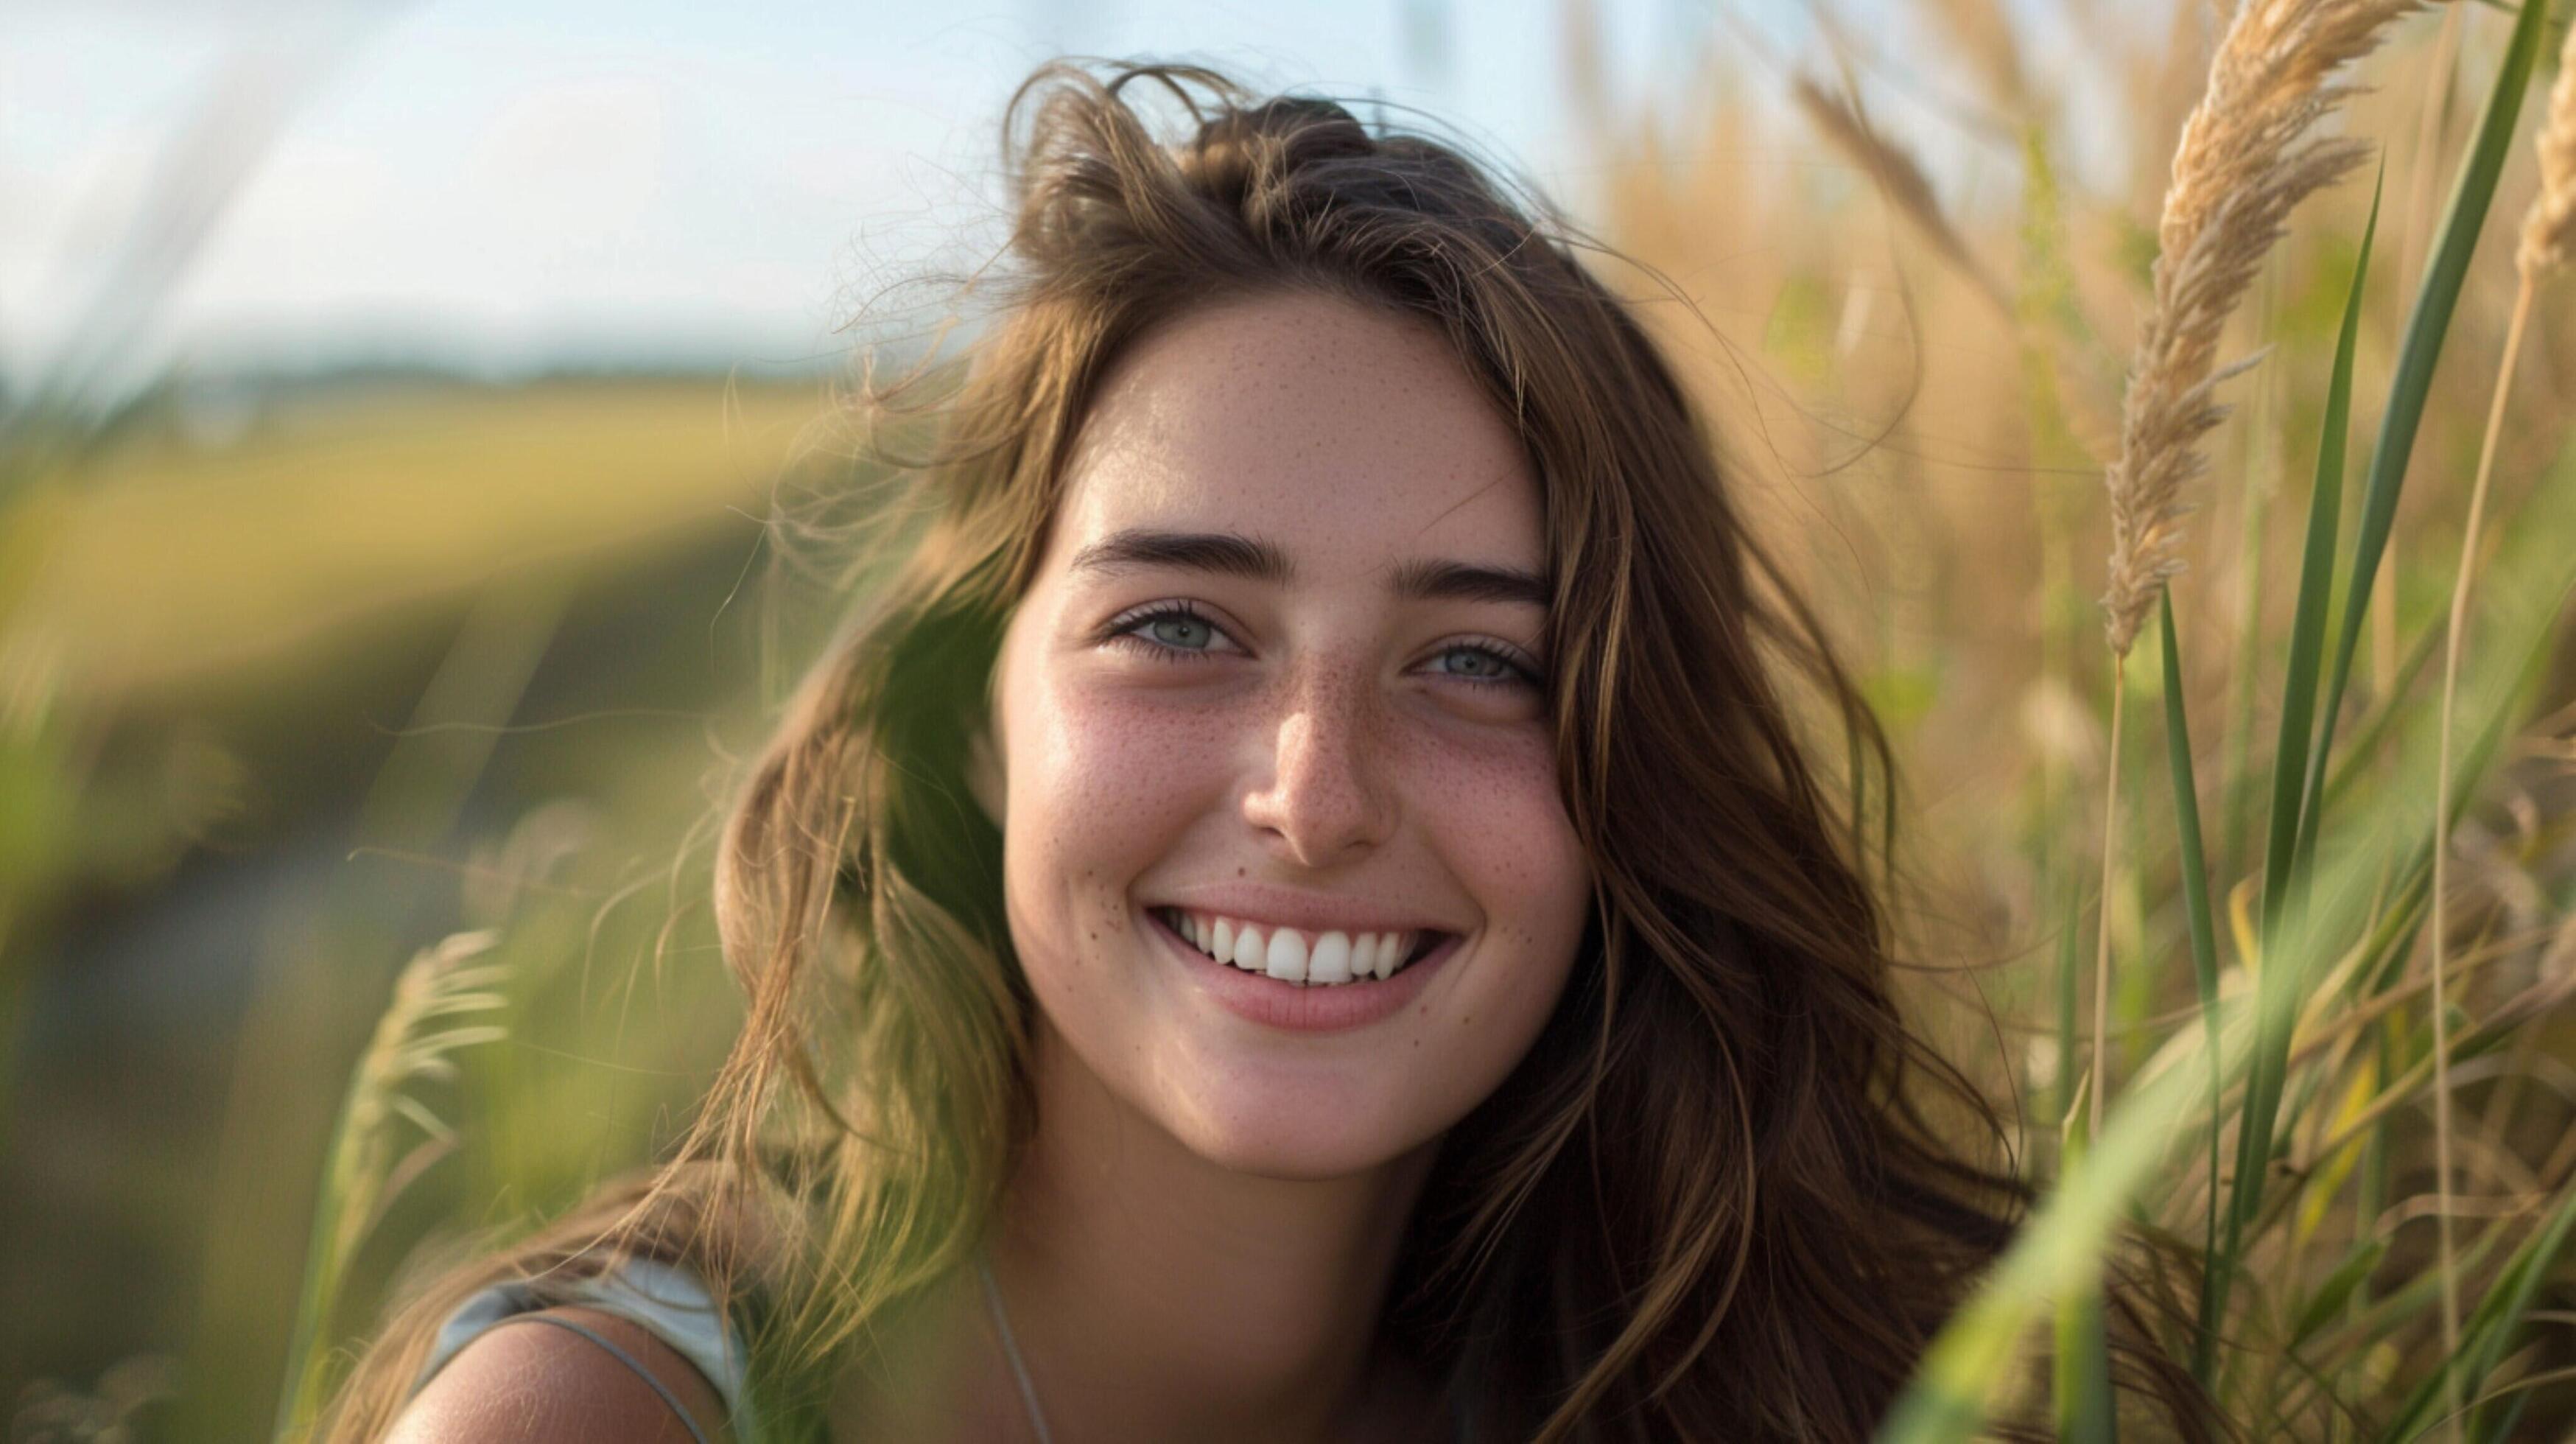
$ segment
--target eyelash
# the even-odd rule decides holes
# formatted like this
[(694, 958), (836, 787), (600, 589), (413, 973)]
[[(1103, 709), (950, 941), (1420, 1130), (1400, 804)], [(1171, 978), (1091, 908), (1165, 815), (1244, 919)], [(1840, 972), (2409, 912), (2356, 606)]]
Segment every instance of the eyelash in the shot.
[[(1208, 653), (1160, 644), (1137, 635), (1140, 629), (1158, 620), (1188, 619), (1209, 627), (1213, 631), (1222, 631), (1215, 622), (1186, 601), (1156, 604), (1143, 610), (1123, 614), (1103, 627), (1103, 640), (1136, 649), (1159, 660), (1184, 662), (1204, 660)], [(1490, 657), (1510, 670), (1509, 676), (1485, 677), (1448, 674), (1455, 680), (1479, 687), (1540, 686), (1540, 679), (1512, 653), (1495, 644), (1464, 640), (1442, 648), (1439, 655), (1468, 650)]]

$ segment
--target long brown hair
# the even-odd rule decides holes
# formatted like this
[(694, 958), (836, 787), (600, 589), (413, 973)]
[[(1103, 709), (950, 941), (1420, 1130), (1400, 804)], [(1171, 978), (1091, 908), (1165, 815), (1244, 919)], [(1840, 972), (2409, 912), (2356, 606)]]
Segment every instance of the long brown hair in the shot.
[[(1993, 1106), (1910, 1028), (1893, 995), (1896, 775), (1888, 742), (1813, 615), (1736, 511), (1718, 438), (1632, 312), (1580, 259), (1597, 244), (1449, 144), (1369, 127), (1329, 100), (1257, 97), (1199, 66), (1053, 63), (1024, 83), (1005, 113), (1005, 162), (1018, 204), (992, 325), (963, 374), (927, 367), (862, 394), (881, 459), (923, 493), (900, 537), (901, 557), (807, 679), (728, 817), (715, 876), (724, 951), (749, 997), (748, 1020), (678, 1161), (533, 1243), (458, 1270), (417, 1298), (376, 1343), (335, 1413), (334, 1437), (372, 1438), (395, 1413), (440, 1314), (488, 1279), (591, 1267), (620, 1248), (687, 1259), (757, 1311), (756, 1378), (768, 1413), (806, 1409), (896, 1309), (972, 1255), (1034, 1118), (1021, 1066), (1033, 1006), (1002, 917), (999, 832), (966, 798), (965, 767), (1004, 623), (1029, 580), (1094, 383), (1137, 337), (1211, 299), (1290, 290), (1332, 295), (1435, 324), (1524, 440), (1541, 484), (1552, 579), (1553, 718), (1564, 800), (1598, 879), (1594, 916), (1560, 1007), (1511, 1078), (1451, 1132), (1405, 1240), (1383, 1330), (1465, 1410), (1478, 1440), (1866, 1438), (1971, 1280), (2005, 1245), (2030, 1199)], [(2190, 1438), (2222, 1427), (2162, 1349), (2126, 1276), (2113, 1287), (2116, 1378)], [(1163, 142), (1137, 100), (1157, 88), (1189, 112), (1184, 136)], [(922, 455), (898, 451), (910, 416), (935, 417)]]

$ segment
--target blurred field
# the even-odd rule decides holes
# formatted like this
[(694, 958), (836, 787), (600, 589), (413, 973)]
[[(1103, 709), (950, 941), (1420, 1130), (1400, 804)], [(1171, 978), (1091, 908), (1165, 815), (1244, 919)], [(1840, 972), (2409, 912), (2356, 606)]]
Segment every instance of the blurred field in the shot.
[(82, 687), (117, 696), (199, 687), (248, 668), (321, 664), (389, 615), (449, 605), (469, 590), (521, 577), (563, 584), (594, 570), (630, 568), (725, 525), (742, 537), (819, 403), (813, 387), (732, 388), (711, 381), (569, 382), (505, 390), (449, 387), (281, 398), (217, 447), (191, 445), (182, 434), (138, 437), (96, 461), (70, 483), (79, 499), (62, 510), (26, 621), (80, 660), (70, 673)]
[[(189, 1360), (185, 1414), (159, 1414), (183, 1438), (256, 1435), (274, 1400), (322, 1151), (343, 1080), (404, 958), (452, 930), (505, 921), (512, 1046), (465, 1057), (475, 1081), (436, 1100), (476, 1146), (425, 1178), (388, 1225), (411, 1233), (439, 1218), (499, 1221), (566, 1202), (603, 1166), (641, 1156), (723, 1039), (731, 988), (712, 965), (696, 889), (670, 876), (729, 751), (755, 744), (765, 642), (782, 625), (757, 523), (829, 417), (821, 385), (736, 386), (710, 379), (563, 382), (500, 390), (451, 384), (339, 385), (263, 398), (209, 444), (182, 411), (149, 419), (25, 510), (51, 533), (14, 640), (43, 648), (58, 714), (82, 717), (75, 829), (49, 840), (59, 870), (10, 962), (21, 987), (0, 1198), (0, 1377), (88, 1386), (121, 1359), (164, 1354)], [(361, 1260), (370, 1293), (392, 1258)]]
[[(665, 378), (568, 380), (514, 388), (349, 382), (147, 410), (86, 459), (0, 498), (0, 714), (16, 751), (0, 755), (0, 864), (0, 1136), (0, 1388), (33, 1418), (107, 1417), (140, 1395), (147, 1437), (248, 1438), (266, 1428), (284, 1369), (327, 1142), (348, 1076), (406, 960), (468, 929), (493, 929), (506, 1038), (456, 1048), (459, 1077), (421, 1084), (386, 1209), (362, 1230), (325, 1339), (360, 1328), (400, 1263), (477, 1228), (523, 1226), (668, 1137), (727, 1036), (732, 1004), (705, 921), (704, 840), (727, 770), (848, 598), (774, 550), (773, 496), (845, 497), (851, 475), (821, 387)], [(1903, 753), (1943, 957), (1996, 966), (1918, 988), (1953, 1053), (2024, 1110), (2023, 1163), (2051, 1177), (2070, 1083), (2070, 938), (2090, 957), (2110, 674), (2097, 607), (2105, 549), (2101, 438), (2144, 296), (2166, 154), (2208, 51), (2207, 7), (2185, 0), (2164, 18), (2069, 12), (2129, 59), (2117, 96), (2065, 96), (2001, 8), (1960, 2), (1908, 13), (1940, 84), (1939, 132), (1890, 135), (1956, 159), (1931, 193), (1965, 248), (1949, 253), (1752, 58), (1723, 61), (1688, 115), (1625, 114), (1569, 46), (1600, 159), (1597, 232), (1672, 278), (1699, 311), (1652, 299), (1647, 312), (1717, 412), (1746, 499), (1843, 636)], [(2474, 653), (2471, 674), (2511, 724), (2455, 835), (2460, 1024), (2504, 1020), (2459, 1067), (2465, 1219), (2493, 1245), (2466, 1265), (2472, 1300), (2570, 1188), (2576, 1045), (2563, 1009), (2514, 1007), (2576, 976), (2566, 565), (2576, 554), (2576, 479), (2565, 457), (2576, 327), (2573, 280), (2539, 310), (2496, 469), (2494, 637), (2530, 605), (2542, 662)], [(2320, 998), (2293, 1081), (2275, 1213), (2252, 1251), (2231, 1404), (2292, 1437), (2379, 1437), (2327, 1407), (2311, 1373), (2369, 1420), (2433, 1374), (2428, 1134), (2421, 999), (2344, 1012)], [(2245, 899), (2260, 869), (2269, 763), (2326, 377), (2370, 191), (2367, 175), (2301, 208), (2228, 340), (2267, 356), (2233, 383), (2174, 598), (2228, 994), (2256, 982)], [(2533, 192), (2526, 117), (2437, 374), (2343, 731), (2347, 855), (2414, 836), (2439, 634), (2512, 279), (2512, 226)], [(2451, 87), (2435, 12), (2402, 24), (2342, 124), (2383, 142), (2387, 187), (2355, 365), (2354, 472), (2361, 468), (2442, 203), (2511, 17), (2466, 5)], [(2198, 1028), (2152, 640), (2129, 665), (2122, 860), (2107, 904), (2117, 970), (2113, 1078), (2145, 1076)], [(2543, 1383), (2509, 1437), (2564, 1434), (2572, 1271), (2554, 1252), (2533, 1268), (2530, 1319), (2491, 1377)], [(2079, 100), (2122, 111), (2134, 161), (2080, 169), (2052, 144)], [(2134, 1207), (2195, 1241), (2213, 1178), (2187, 1152)], [(1851, 93), (1878, 101), (1897, 80), (1863, 48)], [(2409, 906), (2384, 870), (2374, 922)], [(1983, 994), (2001, 1025), (1949, 1004)]]

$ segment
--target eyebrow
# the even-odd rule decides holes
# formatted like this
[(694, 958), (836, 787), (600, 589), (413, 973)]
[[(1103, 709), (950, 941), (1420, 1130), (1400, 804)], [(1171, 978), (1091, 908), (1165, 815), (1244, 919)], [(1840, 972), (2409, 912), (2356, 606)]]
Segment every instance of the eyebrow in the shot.
[[(1138, 567), (1174, 567), (1242, 577), (1284, 585), (1294, 580), (1295, 569), (1285, 549), (1270, 540), (1227, 532), (1181, 532), (1131, 527), (1081, 547), (1069, 564), (1074, 571), (1115, 571)], [(1513, 567), (1417, 558), (1396, 565), (1389, 585), (1396, 595), (1405, 599), (1498, 602), (1547, 607), (1552, 590), (1538, 573)]]

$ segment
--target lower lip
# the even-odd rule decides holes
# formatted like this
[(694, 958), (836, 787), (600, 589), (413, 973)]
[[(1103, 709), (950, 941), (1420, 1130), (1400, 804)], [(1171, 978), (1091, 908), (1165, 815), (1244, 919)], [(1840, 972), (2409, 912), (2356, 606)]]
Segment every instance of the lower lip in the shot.
[(1219, 963), (1175, 931), (1156, 911), (1146, 911), (1149, 926), (1179, 953), (1192, 978), (1225, 1008), (1248, 1021), (1283, 1031), (1321, 1033), (1358, 1029), (1399, 1012), (1420, 994), (1430, 974), (1453, 955), (1463, 939), (1457, 934), (1448, 935), (1434, 949), (1388, 978), (1331, 985), (1300, 985)]

